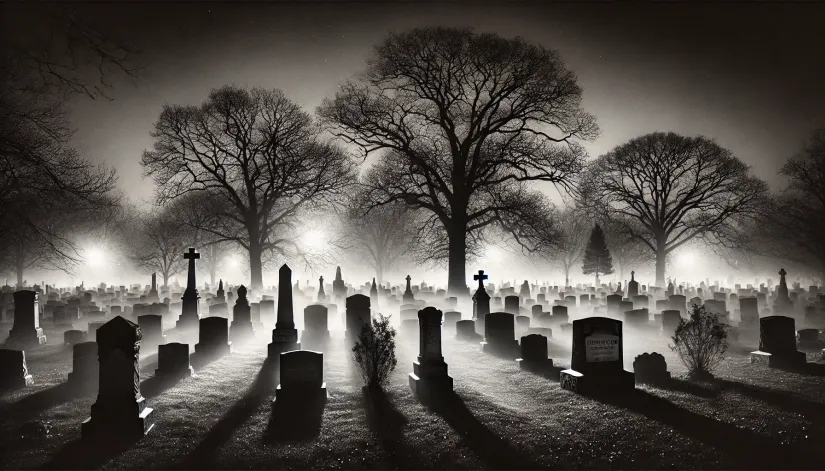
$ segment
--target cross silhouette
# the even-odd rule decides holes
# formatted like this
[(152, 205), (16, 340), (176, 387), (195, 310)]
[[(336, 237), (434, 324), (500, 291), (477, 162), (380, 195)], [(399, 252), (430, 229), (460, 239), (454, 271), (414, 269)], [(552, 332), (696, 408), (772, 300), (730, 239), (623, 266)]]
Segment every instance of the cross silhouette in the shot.
[(787, 273), (784, 269), (783, 267), (779, 272), (780, 276), (785, 276)]
[(480, 281), (479, 282), (479, 289), (483, 289), (483, 281), (487, 279), (488, 279), (488, 275), (484, 275), (484, 270), (479, 270), (478, 274), (474, 276), (474, 280)]
[(190, 247), (187, 252), (183, 255), (184, 259), (198, 259), (200, 258), (200, 254), (195, 251), (195, 248)]

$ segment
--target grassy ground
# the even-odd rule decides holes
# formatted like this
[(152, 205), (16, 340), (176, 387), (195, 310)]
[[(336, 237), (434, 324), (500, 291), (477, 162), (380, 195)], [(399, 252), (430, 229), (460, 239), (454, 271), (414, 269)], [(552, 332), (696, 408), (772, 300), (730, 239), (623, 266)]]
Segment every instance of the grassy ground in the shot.
[[(294, 414), (273, 413), (271, 402), (274, 396), (261, 372), (266, 350), (265, 338), (250, 346), (233, 348), (233, 354), (205, 366), (194, 376), (168, 386), (151, 382), (157, 359), (152, 355), (141, 360), (142, 391), (154, 411), (155, 427), (145, 438), (122, 450), (90, 448), (80, 441), (80, 423), (88, 417), (95, 396), (71, 397), (62, 386), (71, 367), (71, 348), (53, 344), (27, 351), (27, 362), (36, 385), (0, 397), (0, 469), (61, 468), (102, 469), (486, 469), (581, 468), (596, 469), (821, 468), (821, 445), (825, 440), (825, 377), (766, 369), (748, 363), (747, 348), (733, 349), (718, 371), (718, 382), (698, 384), (677, 379), (667, 390), (640, 386), (630, 396), (592, 399), (560, 389), (558, 383), (519, 370), (516, 363), (482, 354), (477, 344), (460, 344), (445, 338), (444, 353), (458, 398), (437, 411), (420, 404), (411, 394), (407, 377), (418, 349), (416, 342), (400, 342), (398, 365), (384, 395), (365, 392), (350, 368), (349, 355), (340, 339), (334, 339), (325, 355), (325, 376), (329, 399), (320, 417), (295, 418)], [(684, 375), (684, 369), (666, 348), (664, 338), (627, 333), (624, 361), (631, 370), (633, 355), (649, 350), (664, 353), (674, 376)], [(557, 364), (569, 365), (569, 346), (553, 343), (551, 353)], [(49, 331), (52, 342), (62, 339), (61, 333)], [(49, 434), (34, 425), (49, 422)]]

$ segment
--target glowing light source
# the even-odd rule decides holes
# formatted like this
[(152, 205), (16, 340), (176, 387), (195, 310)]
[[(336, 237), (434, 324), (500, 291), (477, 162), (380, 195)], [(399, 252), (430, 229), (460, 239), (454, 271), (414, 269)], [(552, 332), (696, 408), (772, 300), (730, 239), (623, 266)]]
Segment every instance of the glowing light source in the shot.
[(485, 255), (487, 259), (496, 262), (501, 261), (504, 257), (503, 251), (496, 247), (492, 246), (487, 248)]
[(324, 244), (325, 240), (325, 236), (321, 231), (317, 230), (312, 230), (305, 233), (303, 239), (304, 243), (308, 246), (312, 248), (319, 248)]
[(681, 265), (690, 266), (694, 264), (695, 262), (695, 254), (691, 252), (683, 252), (678, 256), (678, 260)]
[(234, 257), (229, 258), (228, 263), (230, 267), (235, 268), (240, 267), (241, 263), (240, 258), (236, 256)]
[(102, 251), (98, 249), (91, 249), (87, 251), (85, 259), (88, 266), (98, 266), (102, 265), (105, 261), (105, 257)]

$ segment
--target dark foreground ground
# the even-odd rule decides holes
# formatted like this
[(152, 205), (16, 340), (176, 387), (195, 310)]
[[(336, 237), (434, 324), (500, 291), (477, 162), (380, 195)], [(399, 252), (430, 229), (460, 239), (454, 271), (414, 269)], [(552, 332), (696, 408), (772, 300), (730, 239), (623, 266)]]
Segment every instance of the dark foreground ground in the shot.
[[(444, 353), (458, 396), (442, 409), (434, 410), (418, 403), (410, 392), (407, 379), (418, 344), (399, 341), (398, 365), (384, 395), (365, 393), (358, 378), (350, 374), (349, 355), (338, 338), (325, 355), (325, 376), (329, 397), (319, 422), (272, 415), (272, 394), (259, 376), (266, 352), (266, 338), (250, 346), (234, 349), (231, 355), (208, 365), (191, 378), (161, 388), (151, 382), (157, 358), (149, 355), (141, 360), (142, 391), (155, 411), (155, 427), (145, 438), (122, 450), (84, 446), (80, 440), (80, 423), (88, 417), (95, 395), (72, 398), (62, 387), (72, 366), (71, 347), (53, 344), (27, 352), (28, 366), (36, 385), (0, 397), (0, 469), (64, 468), (105, 469), (566, 469), (714, 469), (821, 469), (825, 459), (825, 377), (815, 374), (798, 374), (749, 365), (746, 348), (732, 349), (713, 383), (693, 383), (677, 379), (666, 389), (639, 386), (633, 395), (596, 399), (584, 397), (559, 388), (558, 383), (522, 371), (512, 362), (484, 355), (476, 344), (458, 344), (445, 338)], [(685, 371), (659, 339), (626, 336), (625, 360), (629, 368), (634, 355), (646, 351), (665, 352), (670, 371), (677, 377)], [(555, 343), (551, 353), (557, 364), (569, 365), (569, 348)], [(52, 343), (63, 337), (59, 332), (48, 331)], [(11, 326), (1, 325), (3, 338)]]

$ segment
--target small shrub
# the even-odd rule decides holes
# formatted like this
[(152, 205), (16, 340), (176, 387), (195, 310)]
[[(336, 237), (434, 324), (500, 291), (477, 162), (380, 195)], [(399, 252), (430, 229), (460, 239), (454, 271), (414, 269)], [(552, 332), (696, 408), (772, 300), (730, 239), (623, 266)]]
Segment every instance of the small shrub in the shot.
[(362, 328), (357, 341), (352, 350), (354, 359), (358, 367), (359, 372), (366, 385), (370, 387), (379, 387), (386, 382), (398, 363), (395, 353), (395, 341), (396, 331), (389, 323), (389, 317), (378, 313), (378, 318), (373, 318), (371, 324), (366, 325)]
[(679, 357), (688, 370), (688, 378), (693, 379), (709, 379), (713, 377), (712, 372), (724, 358), (724, 354), (728, 348), (728, 332), (729, 326), (721, 322), (715, 314), (707, 312), (704, 306), (694, 305), (688, 319), (681, 319), (672, 338), (673, 344), (669, 346)]

